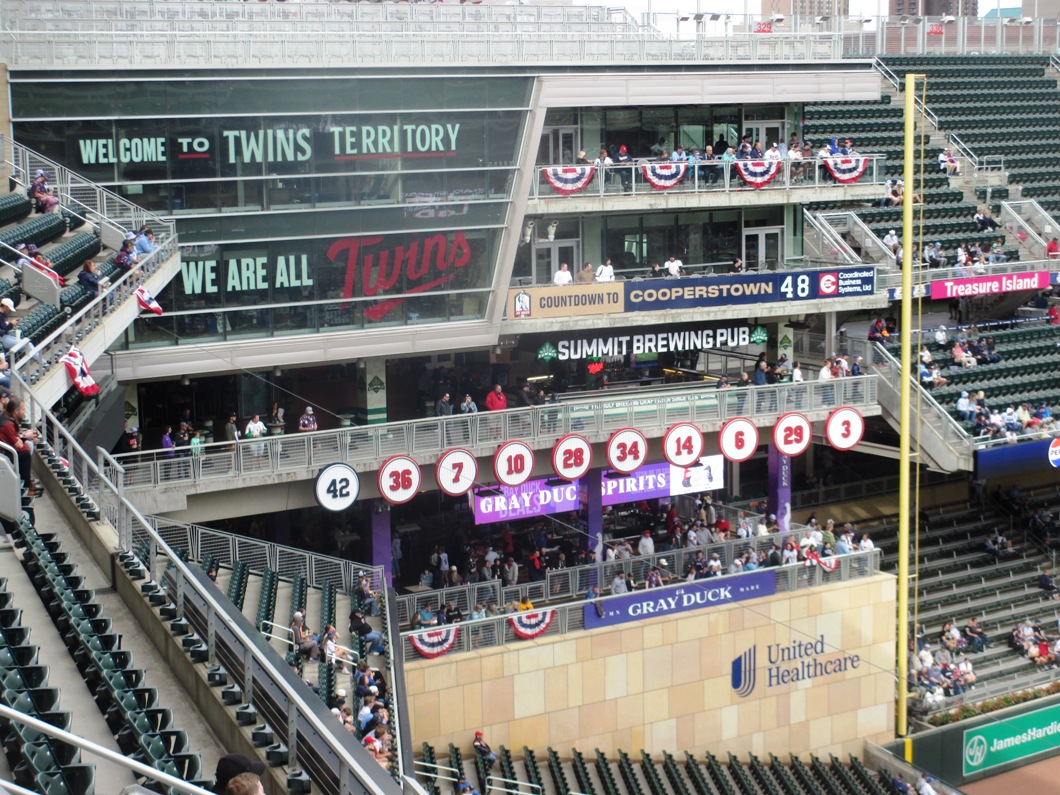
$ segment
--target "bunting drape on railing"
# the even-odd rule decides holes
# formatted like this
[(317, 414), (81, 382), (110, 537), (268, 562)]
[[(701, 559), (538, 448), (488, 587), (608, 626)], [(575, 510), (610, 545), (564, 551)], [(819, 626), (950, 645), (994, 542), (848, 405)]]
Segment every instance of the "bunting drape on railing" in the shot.
[(803, 564), (804, 566), (818, 565), (828, 572), (836, 571), (840, 563), (839, 559), (836, 557), (823, 558), (812, 548), (806, 551), (806, 559)]
[(455, 644), (459, 633), (459, 627), (452, 626), (429, 632), (413, 634), (407, 637), (415, 650), (423, 657), (431, 659), (441, 656), (450, 651)]
[(839, 183), (852, 184), (858, 181), (865, 171), (869, 163), (869, 159), (865, 157), (855, 156), (853, 157), (833, 157), (824, 159), (824, 164), (828, 171)]
[(517, 614), (508, 618), (514, 632), (519, 638), (526, 639), (536, 638), (544, 633), (551, 624), (555, 613), (554, 609), (548, 609)]
[(656, 190), (664, 190), (672, 188), (683, 180), (688, 167), (685, 162), (675, 162), (673, 163), (649, 163), (641, 165), (642, 172), (647, 182)]
[(756, 189), (764, 187), (774, 180), (781, 172), (782, 160), (764, 161), (738, 160), (734, 164), (737, 172), (745, 183)]
[(550, 186), (557, 192), (564, 195), (571, 195), (584, 189), (593, 178), (595, 169), (593, 165), (570, 167), (547, 167), (542, 169), (543, 176)]

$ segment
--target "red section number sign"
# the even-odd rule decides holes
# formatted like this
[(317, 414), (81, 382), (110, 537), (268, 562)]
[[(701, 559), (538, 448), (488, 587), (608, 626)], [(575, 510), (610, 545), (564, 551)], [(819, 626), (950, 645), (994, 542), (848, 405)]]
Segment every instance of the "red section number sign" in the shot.
[(446, 451), (440, 456), (436, 466), (436, 481), (440, 490), (450, 496), (460, 496), (466, 493), (476, 482), (478, 475), (478, 464), (476, 458), (465, 449), (455, 448)]
[(420, 489), (421, 479), (421, 471), (417, 463), (411, 457), (399, 455), (389, 459), (383, 464), (378, 473), (378, 488), (381, 497), (391, 504), (403, 504), (412, 499)]
[(756, 451), (759, 443), (759, 431), (751, 420), (739, 417), (727, 421), (720, 430), (718, 440), (719, 448), (726, 459), (733, 462), (740, 462), (745, 461), (752, 457)]
[(703, 454), (705, 445), (703, 433), (697, 425), (688, 422), (674, 424), (664, 435), (663, 444), (664, 457), (672, 466), (686, 467), (698, 462)]
[(552, 463), (553, 469), (558, 477), (571, 481), (575, 480), (583, 476), (591, 468), (592, 454), (591, 446), (587, 439), (577, 434), (569, 434), (558, 440), (554, 446), (552, 453)]
[(863, 417), (859, 411), (852, 407), (844, 406), (833, 411), (826, 420), (825, 429), (826, 440), (836, 449), (843, 451), (849, 450), (856, 446), (862, 438), (865, 428), (865, 423)]
[(773, 444), (781, 454), (791, 457), (799, 456), (807, 450), (812, 440), (812, 426), (808, 419), (802, 414), (797, 412), (791, 412), (781, 416), (775, 424), (773, 434)]
[(521, 485), (530, 477), (534, 466), (534, 452), (525, 442), (514, 440), (501, 445), (494, 457), (494, 472), (497, 481), (506, 486), (512, 487)]
[(644, 435), (638, 430), (627, 428), (615, 432), (608, 441), (606, 450), (608, 462), (611, 469), (626, 474), (632, 473), (644, 463), (647, 457), (647, 441)]

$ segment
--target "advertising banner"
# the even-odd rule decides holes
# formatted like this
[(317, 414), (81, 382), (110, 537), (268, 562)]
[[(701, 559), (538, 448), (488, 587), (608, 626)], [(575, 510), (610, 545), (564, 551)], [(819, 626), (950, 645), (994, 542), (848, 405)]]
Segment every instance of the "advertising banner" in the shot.
[(774, 595), (776, 587), (775, 571), (770, 568), (738, 575), (732, 578), (708, 578), (666, 588), (644, 590), (622, 596), (587, 602), (584, 608), (584, 622), (586, 630), (615, 625), (652, 617), (667, 616), (711, 606)]
[(652, 311), (700, 308), (725, 305), (736, 305), (853, 297), (869, 295), (875, 293), (875, 270), (871, 268), (843, 268), (832, 270), (801, 271), (796, 273), (753, 273), (671, 279), (660, 279), (624, 282), (626, 311)]
[[(601, 480), (602, 506), (612, 506), (639, 500), (659, 498), (710, 491), (722, 488), (724, 484), (723, 458), (720, 454), (701, 457), (699, 465), (685, 468), (672, 466), (665, 462), (644, 465), (629, 476), (612, 477), (604, 476)], [(582, 509), (579, 493), (579, 481), (563, 482), (556, 479), (530, 480), (518, 487), (478, 488), (471, 493), (471, 503), (476, 525), (561, 513)]]
[(963, 731), (963, 773), (966, 777), (980, 772), (1046, 752), (1055, 752), (1060, 745), (1060, 704), (1044, 708)]
[(601, 284), (575, 284), (560, 286), (515, 288), (508, 290), (507, 315), (508, 320), (548, 318), (561, 318), (579, 315), (591, 315), (611, 313), (621, 313), (625, 311), (625, 295), (622, 283)]
[(1042, 290), (1050, 287), (1050, 271), (1036, 271), (1025, 273), (997, 275), (943, 280), (932, 282), (930, 286), (930, 296), (933, 300), (983, 296), (1023, 290)]

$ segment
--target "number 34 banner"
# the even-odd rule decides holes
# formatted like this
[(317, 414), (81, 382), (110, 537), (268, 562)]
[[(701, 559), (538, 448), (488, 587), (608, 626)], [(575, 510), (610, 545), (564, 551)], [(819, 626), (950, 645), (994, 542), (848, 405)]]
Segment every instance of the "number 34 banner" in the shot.
[(625, 311), (656, 311), (660, 310), (768, 303), (783, 303), (795, 301), (862, 297), (876, 292), (875, 269), (867, 267), (789, 272), (771, 272), (687, 277), (680, 279), (625, 281)]

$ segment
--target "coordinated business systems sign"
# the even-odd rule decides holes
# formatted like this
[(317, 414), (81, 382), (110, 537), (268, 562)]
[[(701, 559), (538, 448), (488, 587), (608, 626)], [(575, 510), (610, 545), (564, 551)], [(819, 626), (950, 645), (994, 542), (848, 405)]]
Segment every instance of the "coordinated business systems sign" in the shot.
[(1060, 705), (1054, 705), (963, 731), (963, 775), (967, 777), (1008, 763), (1023, 760), (1036, 755), (1056, 751), (1060, 744)]
[(776, 590), (776, 572), (772, 569), (764, 569), (729, 578), (706, 578), (667, 588), (642, 590), (630, 594), (587, 602), (584, 608), (584, 625), (587, 630), (617, 625), (647, 618), (665, 616), (722, 604), (774, 595)]
[(720, 306), (858, 297), (876, 293), (875, 269), (862, 267), (792, 272), (771, 272), (692, 277), (677, 279), (648, 279), (600, 284), (514, 288), (508, 291), (507, 319), (555, 318), (628, 312), (707, 308)]

